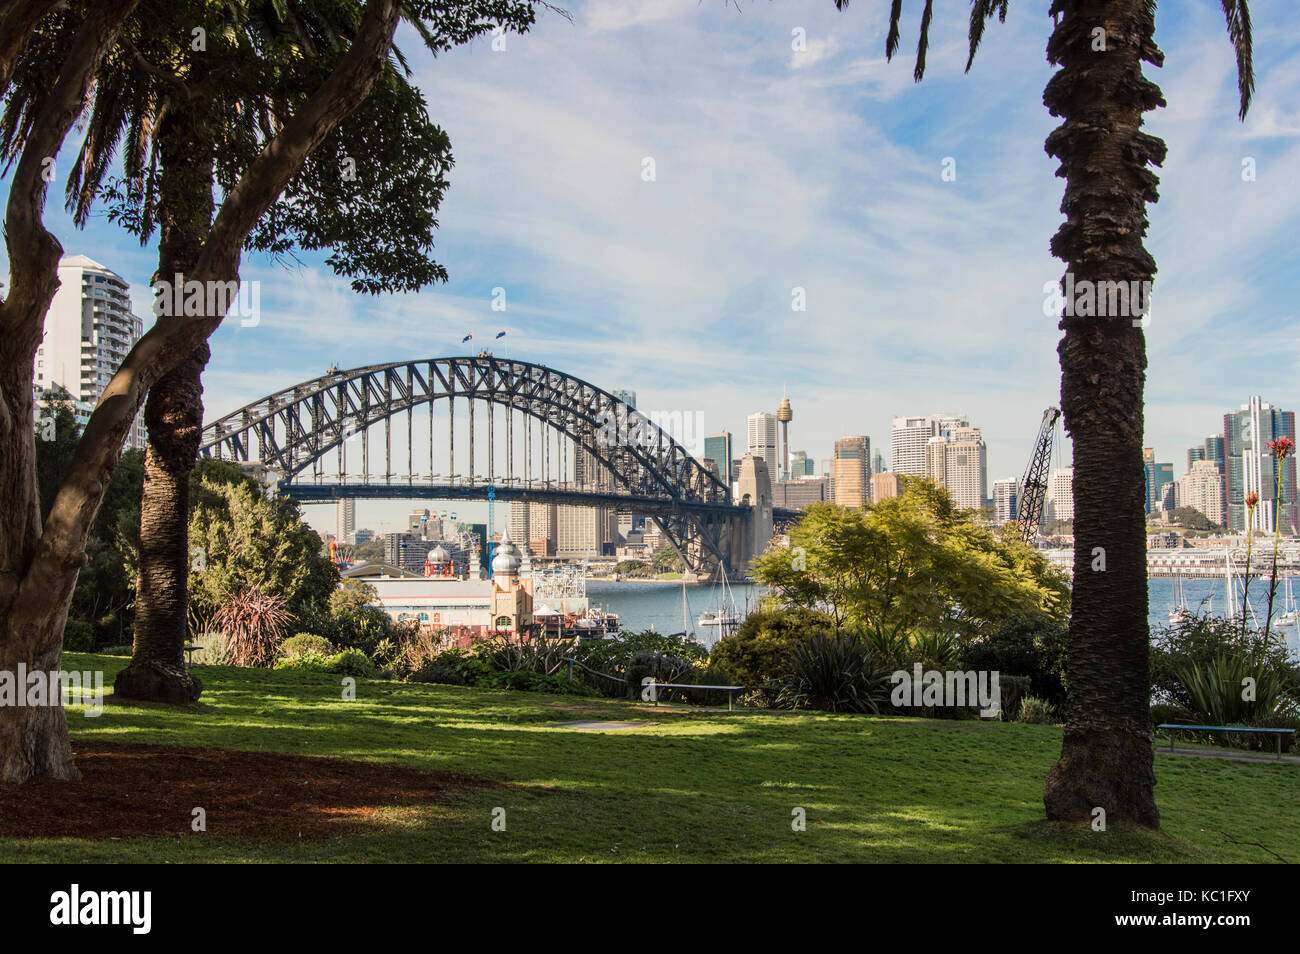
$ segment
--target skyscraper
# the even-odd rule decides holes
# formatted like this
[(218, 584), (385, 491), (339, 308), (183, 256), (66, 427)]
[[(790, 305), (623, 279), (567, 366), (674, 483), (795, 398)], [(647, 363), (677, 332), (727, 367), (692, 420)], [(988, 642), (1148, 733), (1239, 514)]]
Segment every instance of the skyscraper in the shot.
[(1017, 503), (1018, 480), (1013, 477), (994, 481), (993, 488), (994, 513), (995, 523), (999, 525), (1013, 521), (1017, 519)]
[(1177, 506), (1194, 508), (1214, 524), (1223, 524), (1223, 477), (1213, 461), (1202, 459), (1193, 461), (1188, 473), (1177, 481), (1175, 502)]
[(1259, 502), (1254, 515), (1254, 528), (1272, 533), (1276, 525), (1275, 512), (1284, 533), (1296, 533), (1297, 524), (1296, 467), (1294, 453), (1282, 465), (1281, 498), (1276, 500), (1277, 466), (1275, 456), (1267, 445), (1282, 436), (1295, 440), (1295, 415), (1265, 402), (1257, 395), (1235, 411), (1224, 416), (1224, 435), (1227, 517), (1229, 529), (1238, 531), (1247, 530), (1245, 496), (1253, 492), (1258, 494)]
[[(143, 321), (132, 312), (127, 281), (110, 270), (82, 254), (61, 258), (58, 267), (59, 285), (46, 316), (43, 340), (36, 353), (35, 385), (40, 392), (57, 385), (67, 390), (74, 400), (94, 405), (130, 350), (143, 333)], [(138, 414), (125, 443), (128, 448), (144, 448), (145, 440), (142, 416)]]
[(354, 542), (356, 526), (355, 517), (355, 498), (342, 498), (336, 501), (336, 527), (335, 538), (339, 543), (350, 544)]
[(866, 506), (871, 500), (870, 441), (867, 436), (847, 436), (836, 441), (834, 447), (834, 478), (833, 489), (835, 503), (843, 507), (858, 508)]
[(959, 427), (969, 427), (969, 421), (962, 417), (929, 415), (916, 417), (895, 417), (892, 424), (891, 439), (892, 471), (899, 474), (926, 476), (926, 446), (931, 438), (944, 435)]
[(959, 507), (983, 510), (987, 496), (987, 453), (980, 429), (964, 423), (956, 426), (940, 428), (938, 433), (927, 441), (925, 447), (925, 468), (923, 475), (946, 488)]
[(1166, 485), (1173, 483), (1173, 462), (1156, 462), (1155, 457), (1155, 452), (1153, 448), (1143, 448), (1143, 460), (1146, 477), (1146, 511), (1149, 515), (1162, 511), (1162, 503)]
[[(760, 412), (749, 416), (747, 420), (747, 453), (760, 458), (764, 461), (769, 479), (774, 481), (777, 470), (777, 416), (767, 412)], [(768, 500), (773, 496), (769, 491)]]
[(733, 452), (733, 440), (731, 432), (723, 431), (719, 433), (706, 436), (704, 443), (704, 457), (713, 460), (717, 466), (720, 479), (729, 487), (734, 479), (734, 474), (732, 470)]
[(1072, 490), (1073, 466), (1051, 471), (1047, 484), (1045, 506), (1047, 518), (1051, 520), (1074, 520), (1074, 506)]

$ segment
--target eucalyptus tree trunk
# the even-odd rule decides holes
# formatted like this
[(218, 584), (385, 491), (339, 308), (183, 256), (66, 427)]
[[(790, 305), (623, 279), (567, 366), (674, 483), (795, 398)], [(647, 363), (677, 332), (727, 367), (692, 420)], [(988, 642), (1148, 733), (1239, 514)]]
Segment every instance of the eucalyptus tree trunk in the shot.
[[(1069, 710), (1061, 757), (1048, 773), (1044, 801), (1049, 820), (1087, 821), (1103, 808), (1107, 823), (1159, 828), (1149, 710), (1150, 677), (1143, 465), (1142, 459), (1145, 338), (1132, 301), (1126, 314), (1104, 316), (1072, 314), (1067, 300), (1059, 347), (1064, 423), (1074, 443), (1074, 575), (1068, 663)], [(1045, 88), (1044, 103), (1065, 121), (1046, 140), (1046, 151), (1059, 159), (1066, 186), (1061, 210), (1067, 218), (1052, 240), (1052, 254), (1066, 262), (1077, 295), (1084, 282), (1149, 282), (1157, 269), (1142, 243), (1147, 227), (1146, 203), (1157, 201), (1157, 178), (1148, 166), (1164, 161), (1165, 143), (1141, 131), (1144, 112), (1165, 104), (1159, 88), (1142, 76), (1142, 61), (1160, 66), (1164, 57), (1154, 44), (1154, 3), (1144, 0), (1053, 0), (1056, 25), (1048, 45), (1048, 60), (1060, 68)]]
[[(150, 388), (145, 408), (148, 443), (145, 453), (140, 532), (139, 567), (133, 652), (130, 664), (115, 677), (115, 696), (180, 704), (197, 701), (203, 683), (189, 672), (182, 652), (187, 638), (189, 550), (188, 541), (189, 483), (201, 436), (203, 411), (201, 374), (211, 354), (206, 340)], [(192, 110), (170, 111), (158, 133), (161, 166), (159, 223), (160, 229), (159, 267), (155, 280), (170, 288), (195, 268), (213, 216), (213, 145), (203, 119)], [(158, 321), (185, 321), (184, 313), (159, 317)]]

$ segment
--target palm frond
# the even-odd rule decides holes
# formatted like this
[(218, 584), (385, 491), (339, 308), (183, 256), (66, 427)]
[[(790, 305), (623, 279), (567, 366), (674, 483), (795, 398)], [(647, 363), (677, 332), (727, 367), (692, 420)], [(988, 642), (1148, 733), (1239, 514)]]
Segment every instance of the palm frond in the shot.
[(892, 0), (889, 29), (886, 42), (886, 60), (891, 60), (898, 47), (900, 39), (900, 22), (902, 6), (902, 0)]
[(919, 83), (923, 78), (926, 62), (926, 55), (928, 47), (928, 32), (932, 17), (933, 0), (926, 0), (921, 21), (916, 60), (914, 71), (914, 81)]
[(1252, 57), (1253, 45), (1250, 12), (1247, 0), (1222, 0), (1229, 37), (1235, 52), (1237, 64), (1239, 97), (1240, 97), (1239, 118), (1244, 120), (1249, 108), (1254, 88), (1254, 79)]
[(1007, 0), (972, 0), (972, 7), (969, 30), (969, 55), (965, 70), (969, 72), (984, 33), (986, 21), (993, 17), (995, 13), (1000, 13), (1001, 19), (1005, 20)]

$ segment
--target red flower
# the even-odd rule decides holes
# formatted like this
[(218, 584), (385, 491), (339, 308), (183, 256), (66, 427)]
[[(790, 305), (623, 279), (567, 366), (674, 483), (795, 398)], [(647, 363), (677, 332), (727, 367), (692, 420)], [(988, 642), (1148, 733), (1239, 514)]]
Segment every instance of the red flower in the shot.
[(1267, 443), (1267, 445), (1280, 462), (1284, 460), (1295, 450), (1295, 443), (1291, 438), (1283, 436)]
[(1259, 498), (1258, 493), (1254, 492), (1250, 492), (1245, 497), (1245, 503), (1248, 508), (1253, 508), (1257, 505)]

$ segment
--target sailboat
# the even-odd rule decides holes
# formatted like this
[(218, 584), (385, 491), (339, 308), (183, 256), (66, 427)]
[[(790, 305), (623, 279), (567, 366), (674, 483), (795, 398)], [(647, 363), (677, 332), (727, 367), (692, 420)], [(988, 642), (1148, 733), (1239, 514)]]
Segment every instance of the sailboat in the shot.
[(1277, 619), (1278, 625), (1291, 625), (1300, 622), (1300, 609), (1297, 605), (1293, 584), (1293, 576), (1287, 573), (1284, 577), (1284, 584), (1282, 613)]
[(1192, 613), (1188, 610), (1184, 588), (1184, 581), (1182, 575), (1178, 573), (1175, 577), (1174, 595), (1176, 604), (1174, 609), (1168, 614), (1169, 624), (1176, 625), (1192, 618)]
[(719, 586), (715, 590), (718, 594), (717, 609), (703, 612), (696, 621), (700, 627), (719, 627), (718, 638), (728, 636), (739, 626), (742, 619), (739, 614), (726, 577), (725, 569), (719, 566)]

